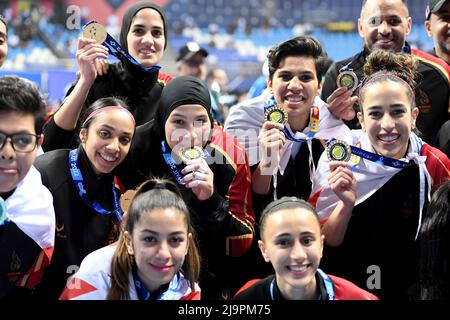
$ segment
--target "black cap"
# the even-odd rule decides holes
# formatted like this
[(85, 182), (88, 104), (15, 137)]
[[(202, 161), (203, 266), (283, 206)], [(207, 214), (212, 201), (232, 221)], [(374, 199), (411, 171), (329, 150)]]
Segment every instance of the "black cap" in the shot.
[(429, 0), (427, 5), (425, 14), (427, 20), (429, 19), (432, 13), (437, 13), (435, 12), (439, 11), (442, 6), (447, 0)]
[(198, 53), (199, 54), (204, 58), (208, 56), (208, 52), (204, 49), (200, 47), (198, 43), (192, 41), (187, 43), (182, 47), (180, 48), (178, 56), (176, 59), (177, 63), (179, 61), (186, 61), (190, 59), (195, 55)]

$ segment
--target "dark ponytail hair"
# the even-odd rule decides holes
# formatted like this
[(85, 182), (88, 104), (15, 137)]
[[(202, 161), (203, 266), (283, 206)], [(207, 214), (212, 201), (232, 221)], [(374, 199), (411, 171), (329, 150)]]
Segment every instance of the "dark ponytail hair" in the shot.
[(135, 262), (132, 256), (128, 253), (123, 234), (126, 230), (130, 235), (133, 233), (135, 225), (140, 221), (142, 216), (151, 213), (153, 210), (163, 208), (172, 208), (184, 215), (185, 221), (188, 231), (192, 236), (189, 242), (189, 249), (184, 263), (182, 267), (183, 274), (190, 283), (191, 290), (194, 290), (199, 277), (201, 261), (197, 245), (195, 232), (192, 226), (189, 211), (176, 185), (168, 180), (153, 179), (145, 182), (140, 186), (133, 199), (129, 209), (124, 219), (124, 226), (115, 252), (113, 258), (111, 268), (111, 287), (107, 296), (107, 300), (127, 300), (130, 298), (129, 293), (129, 274)]

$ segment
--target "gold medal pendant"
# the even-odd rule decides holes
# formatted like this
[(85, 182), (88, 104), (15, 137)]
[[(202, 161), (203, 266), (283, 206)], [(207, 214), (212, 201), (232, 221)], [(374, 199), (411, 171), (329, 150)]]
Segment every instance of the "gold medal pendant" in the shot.
[(94, 22), (84, 27), (83, 32), (83, 37), (96, 40), (96, 42), (100, 44), (104, 42), (107, 38), (107, 34), (106, 30), (104, 26), (96, 22)]
[(192, 148), (182, 148), (179, 150), (179, 154), (178, 154), (182, 161), (186, 164), (188, 161), (204, 157), (204, 153), (202, 148), (197, 146), (196, 146)]
[(288, 116), (287, 112), (283, 109), (276, 106), (274, 106), (265, 111), (265, 121), (275, 122), (276, 123), (280, 123), (284, 125), (286, 124), (288, 120)]
[(351, 156), (351, 148), (349, 144), (344, 141), (340, 140), (335, 140), (328, 144), (327, 149), (327, 156), (330, 161), (342, 161), (347, 162), (350, 160)]
[(336, 82), (338, 87), (347, 87), (349, 91), (353, 91), (357, 88), (358, 84), (358, 78), (356, 74), (352, 71), (348, 71), (344, 71), (339, 74)]

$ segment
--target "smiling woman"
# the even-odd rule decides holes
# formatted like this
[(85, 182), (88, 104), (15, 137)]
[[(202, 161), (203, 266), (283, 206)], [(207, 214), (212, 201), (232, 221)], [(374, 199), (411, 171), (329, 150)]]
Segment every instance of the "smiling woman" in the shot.
[(240, 257), (246, 253), (253, 239), (253, 226), (254, 220), (250, 190), (250, 173), (245, 153), (234, 138), (228, 135), (218, 126), (213, 126), (210, 95), (208, 89), (202, 81), (191, 76), (181, 76), (174, 79), (164, 88), (155, 121), (137, 128), (130, 154), (118, 170), (118, 176), (125, 187), (131, 188), (150, 177), (166, 177), (178, 183), (183, 197), (192, 213), (193, 220), (198, 229), (201, 254), (205, 261), (200, 284), (202, 291), (202, 298), (211, 299), (219, 299), (235, 286), (236, 277), (241, 273)]
[(69, 90), (63, 104), (49, 121), (44, 129), (46, 138), (43, 144), (43, 150), (48, 151), (63, 148), (71, 148), (76, 146), (76, 139), (75, 128), (81, 124), (79, 117), (82, 112), (96, 100), (106, 97), (123, 97), (130, 106), (130, 111), (136, 119), (136, 124), (140, 125), (152, 120), (154, 116), (164, 84), (173, 78), (162, 73), (156, 69), (148, 70), (144, 67), (156, 67), (161, 60), (167, 44), (166, 18), (163, 11), (159, 6), (147, 1), (142, 1), (134, 4), (128, 8), (123, 17), (120, 38), (121, 46), (140, 64), (136, 65), (123, 56), (118, 63), (108, 65), (107, 71), (100, 74), (96, 64), (108, 58), (108, 51), (106, 47), (92, 39), (80, 38), (78, 42), (77, 61), (80, 68), (80, 77)]
[[(357, 115), (363, 130), (354, 130), (343, 139), (351, 145), (352, 155), (349, 163), (341, 161), (329, 161), (325, 155), (321, 157), (313, 184), (313, 193), (310, 199), (315, 202), (322, 222), (325, 241), (329, 246), (325, 251), (326, 257), (322, 264), (328, 271), (351, 280), (361, 287), (367, 286), (369, 290), (381, 298), (394, 300), (414, 298), (417, 279), (418, 251), (416, 238), (422, 222), (422, 215), (426, 210), (431, 190), (450, 177), (450, 161), (441, 151), (426, 144), (414, 132), (418, 110), (415, 103), (415, 93), (417, 60), (413, 56), (381, 50), (376, 50), (368, 56), (364, 69), (366, 76), (359, 90), (360, 111)], [(370, 272), (375, 267), (381, 271), (381, 285), (371, 281)], [(397, 275), (402, 269), (402, 277)]]
[(267, 301), (280, 300), (378, 300), (375, 296), (357, 287), (353, 284), (341, 278), (325, 274), (322, 270), (318, 269), (322, 256), (324, 237), (322, 233), (318, 215), (312, 206), (303, 200), (293, 197), (284, 197), (269, 204), (262, 214), (260, 220), (260, 239), (258, 244), (265, 261), (272, 264), (275, 274), (261, 280), (251, 280), (241, 288), (233, 300), (263, 300)]
[(70, 274), (67, 270), (79, 265), (84, 257), (91, 252), (117, 239), (119, 226), (122, 219), (122, 211), (119, 204), (119, 196), (114, 184), (114, 170), (124, 159), (128, 153), (135, 130), (135, 120), (124, 102), (115, 98), (105, 98), (97, 101), (85, 112), (79, 135), (81, 142), (77, 148), (72, 150), (66, 149), (55, 150), (39, 156), (34, 164), (41, 174), (43, 183), (49, 189), (53, 196), (56, 219), (56, 249), (54, 253), (54, 259), (49, 272), (45, 273), (43, 282), (35, 293), (45, 299), (57, 299), (62, 291)]
[(188, 208), (182, 198), (176, 185), (166, 180), (149, 180), (142, 184), (133, 199), (124, 224), (124, 229), (117, 245), (110, 246), (97, 250), (84, 259), (79, 270), (67, 285), (61, 299), (69, 300), (200, 300), (200, 289), (197, 284), (200, 268), (200, 259)]

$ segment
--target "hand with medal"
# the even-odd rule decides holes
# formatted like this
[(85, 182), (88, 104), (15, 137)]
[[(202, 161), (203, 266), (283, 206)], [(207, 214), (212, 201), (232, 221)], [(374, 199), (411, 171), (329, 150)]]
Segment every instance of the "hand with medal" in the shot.
[[(97, 72), (97, 76), (102, 76), (106, 75), (109, 69), (109, 62), (106, 60), (100, 59), (102, 60), (96, 59), (95, 62), (95, 67)], [(77, 71), (76, 76), (79, 79), (81, 75), (80, 71)]]
[(354, 119), (356, 114), (353, 108), (354, 105), (359, 102), (358, 96), (352, 96), (354, 90), (349, 90), (347, 87), (343, 86), (336, 89), (327, 99), (328, 109), (334, 116), (348, 121)]
[(269, 170), (270, 174), (277, 168), (279, 163), (281, 159), (281, 153), (286, 142), (286, 138), (283, 131), (284, 125), (280, 123), (269, 121), (265, 121), (258, 137), (258, 141), (260, 148), (261, 156), (260, 165), (261, 169)]
[(214, 175), (203, 156), (198, 158), (189, 160), (186, 162), (186, 166), (181, 172), (184, 176), (182, 180), (185, 184), (185, 187), (191, 189), (193, 193), (197, 196), (198, 200), (203, 201), (209, 199), (213, 195), (214, 191)]
[(328, 178), (328, 180), (330, 187), (337, 196), (343, 202), (344, 206), (353, 208), (356, 200), (357, 186), (357, 182), (351, 170), (348, 166), (348, 163), (343, 161), (330, 161), (329, 165), (330, 167), (330, 175)]
[(80, 38), (78, 41), (78, 45), (76, 54), (77, 62), (79, 66), (80, 70), (80, 81), (86, 81), (90, 86), (94, 82), (98, 74), (98, 69), (100, 66), (99, 59), (108, 59), (108, 49), (104, 46), (99, 43), (94, 39)]

